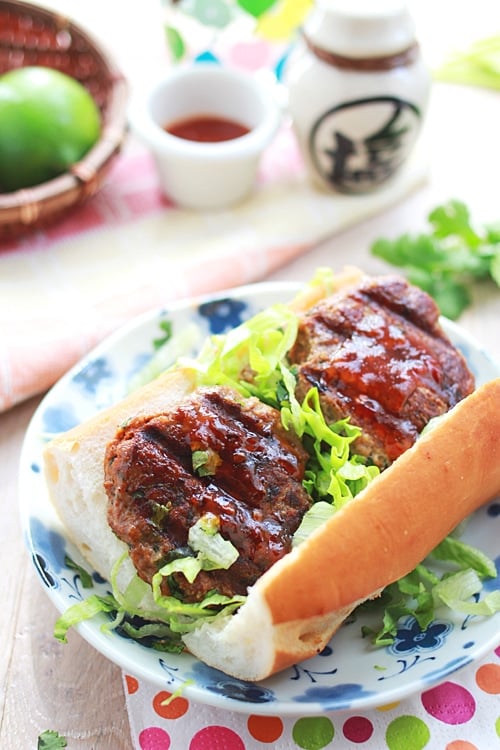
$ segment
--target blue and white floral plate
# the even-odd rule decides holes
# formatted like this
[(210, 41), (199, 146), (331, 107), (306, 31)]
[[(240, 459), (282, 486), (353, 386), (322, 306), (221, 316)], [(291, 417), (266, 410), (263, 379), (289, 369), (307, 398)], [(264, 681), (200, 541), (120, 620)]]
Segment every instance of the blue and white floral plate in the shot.
[[(97, 619), (80, 624), (79, 633), (99, 651), (129, 673), (171, 691), (181, 690), (192, 700), (246, 713), (304, 715), (337, 710), (359, 710), (390, 703), (444, 679), (448, 674), (481, 657), (500, 642), (500, 614), (490, 618), (456, 617), (444, 610), (422, 635), (411, 619), (403, 623), (393, 646), (374, 650), (361, 635), (361, 624), (370, 624), (367, 613), (360, 614), (344, 625), (321, 655), (257, 684), (244, 683), (206, 666), (188, 654), (174, 655), (161, 653), (115, 633), (105, 634), (101, 629), (104, 619)], [(66, 537), (49, 501), (42, 473), (41, 458), (42, 447), (54, 434), (72, 427), (126, 395), (130, 382), (154, 355), (154, 340), (161, 338), (166, 320), (172, 326), (174, 342), (183, 342), (194, 353), (205, 334), (224, 332), (267, 305), (292, 298), (299, 285), (287, 283), (273, 284), (265, 283), (236, 289), (226, 294), (185, 302), (143, 315), (105, 341), (58, 382), (41, 403), (27, 431), (20, 468), (20, 506), (25, 539), (37, 571), (50, 598), (60, 612), (90, 594), (109, 592), (109, 585), (94, 572), (92, 588), (83, 588), (79, 573), (67, 563), (67, 557), (88, 568)], [(500, 501), (494, 501), (475, 514), (467, 525), (463, 539), (481, 548), (500, 565)], [(479, 384), (500, 375), (500, 370), (457, 325), (444, 321), (443, 325), (455, 344), (464, 352)], [(500, 588), (500, 577), (486, 583), (486, 590)]]

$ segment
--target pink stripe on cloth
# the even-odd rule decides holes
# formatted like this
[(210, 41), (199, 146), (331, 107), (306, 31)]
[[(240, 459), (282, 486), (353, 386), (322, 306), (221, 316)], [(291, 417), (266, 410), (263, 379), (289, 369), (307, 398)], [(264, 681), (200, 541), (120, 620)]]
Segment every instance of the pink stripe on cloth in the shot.
[(37, 319), (4, 321), (6, 329), (0, 351), (0, 411), (36, 394), (44, 392), (63, 374), (101, 340), (133, 317), (149, 309), (161, 306), (170, 300), (212, 292), (253, 281), (269, 273), (303, 250), (303, 245), (270, 248), (268, 257), (264, 258), (260, 249), (255, 254), (254, 269), (261, 271), (254, 275), (251, 271), (253, 254), (249, 254), (246, 259), (231, 259), (231, 264), (221, 261), (204, 260), (194, 269), (186, 269), (176, 276), (175, 287), (168, 291), (160, 287), (146, 286), (124, 294), (116, 293), (89, 306), (84, 324), (74, 316), (56, 312), (49, 316), (40, 315)]
[(308, 183), (292, 132), (285, 127), (262, 161), (258, 187), (251, 198), (230, 210), (210, 213), (198, 213), (176, 209), (160, 193), (152, 159), (133, 141), (117, 162), (104, 188), (95, 198), (54, 227), (0, 246), (0, 412), (27, 398), (45, 391), (70, 367), (103, 338), (136, 315), (179, 298), (211, 292), (258, 281), (316, 243), (346, 227), (380, 211), (399, 200), (425, 179), (425, 169), (418, 159), (389, 186), (370, 196), (337, 196), (316, 190)]

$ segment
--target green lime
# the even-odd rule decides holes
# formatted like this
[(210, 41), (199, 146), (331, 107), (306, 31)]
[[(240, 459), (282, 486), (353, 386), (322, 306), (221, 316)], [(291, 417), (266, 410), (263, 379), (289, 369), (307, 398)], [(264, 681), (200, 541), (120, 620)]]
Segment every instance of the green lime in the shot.
[(75, 79), (56, 70), (39, 66), (32, 66), (9, 71), (0, 77), (0, 192), (8, 192), (42, 183), (65, 172), (70, 165), (80, 160), (98, 140), (101, 125), (98, 107), (89, 92)]

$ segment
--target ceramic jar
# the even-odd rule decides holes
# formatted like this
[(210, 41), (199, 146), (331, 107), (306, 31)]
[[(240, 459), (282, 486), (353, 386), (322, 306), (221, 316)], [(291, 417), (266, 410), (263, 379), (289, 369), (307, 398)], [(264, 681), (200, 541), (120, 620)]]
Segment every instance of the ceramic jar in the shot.
[(288, 89), (288, 107), (303, 154), (314, 181), (341, 193), (367, 193), (381, 186), (397, 172), (412, 151), (420, 131), (429, 94), (430, 76), (416, 40), (413, 20), (405, 4), (398, 0), (317, 0), (303, 28), (301, 37), (289, 60), (285, 74), (285, 83)]

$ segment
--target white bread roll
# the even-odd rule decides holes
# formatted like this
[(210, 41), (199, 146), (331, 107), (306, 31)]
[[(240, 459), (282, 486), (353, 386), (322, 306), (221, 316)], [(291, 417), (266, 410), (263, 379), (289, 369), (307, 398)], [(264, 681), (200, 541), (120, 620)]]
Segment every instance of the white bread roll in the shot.
[[(118, 559), (127, 551), (127, 547), (113, 532), (107, 522), (107, 496), (104, 489), (104, 456), (107, 443), (114, 437), (120, 425), (134, 416), (153, 415), (170, 409), (194, 388), (194, 378), (190, 370), (179, 370), (159, 377), (112, 407), (97, 414), (88, 421), (57, 437), (49, 443), (44, 453), (44, 470), (50, 497), (70, 540), (96, 571), (109, 580), (111, 570)], [(119, 582), (122, 587), (136, 574), (131, 561), (126, 561), (120, 571)]]
[[(183, 638), (188, 649), (204, 662), (238, 678), (257, 681), (321, 651), (350, 612), (361, 602), (378, 595), (385, 586), (411, 571), (463, 519), (500, 491), (500, 378), (481, 387), (457, 405), (365, 489), (305, 541), (266, 572), (252, 588), (245, 603), (235, 615), (201, 626)], [(50, 495), (70, 538), (96, 570), (109, 579), (111, 568), (126, 548), (107, 526), (103, 459), (107, 443), (124, 421), (138, 415), (168, 411), (194, 389), (193, 373), (185, 369), (169, 372), (82, 425), (53, 440), (45, 450), (45, 474)], [(135, 571), (132, 566), (122, 567), (120, 583), (123, 587)]]

